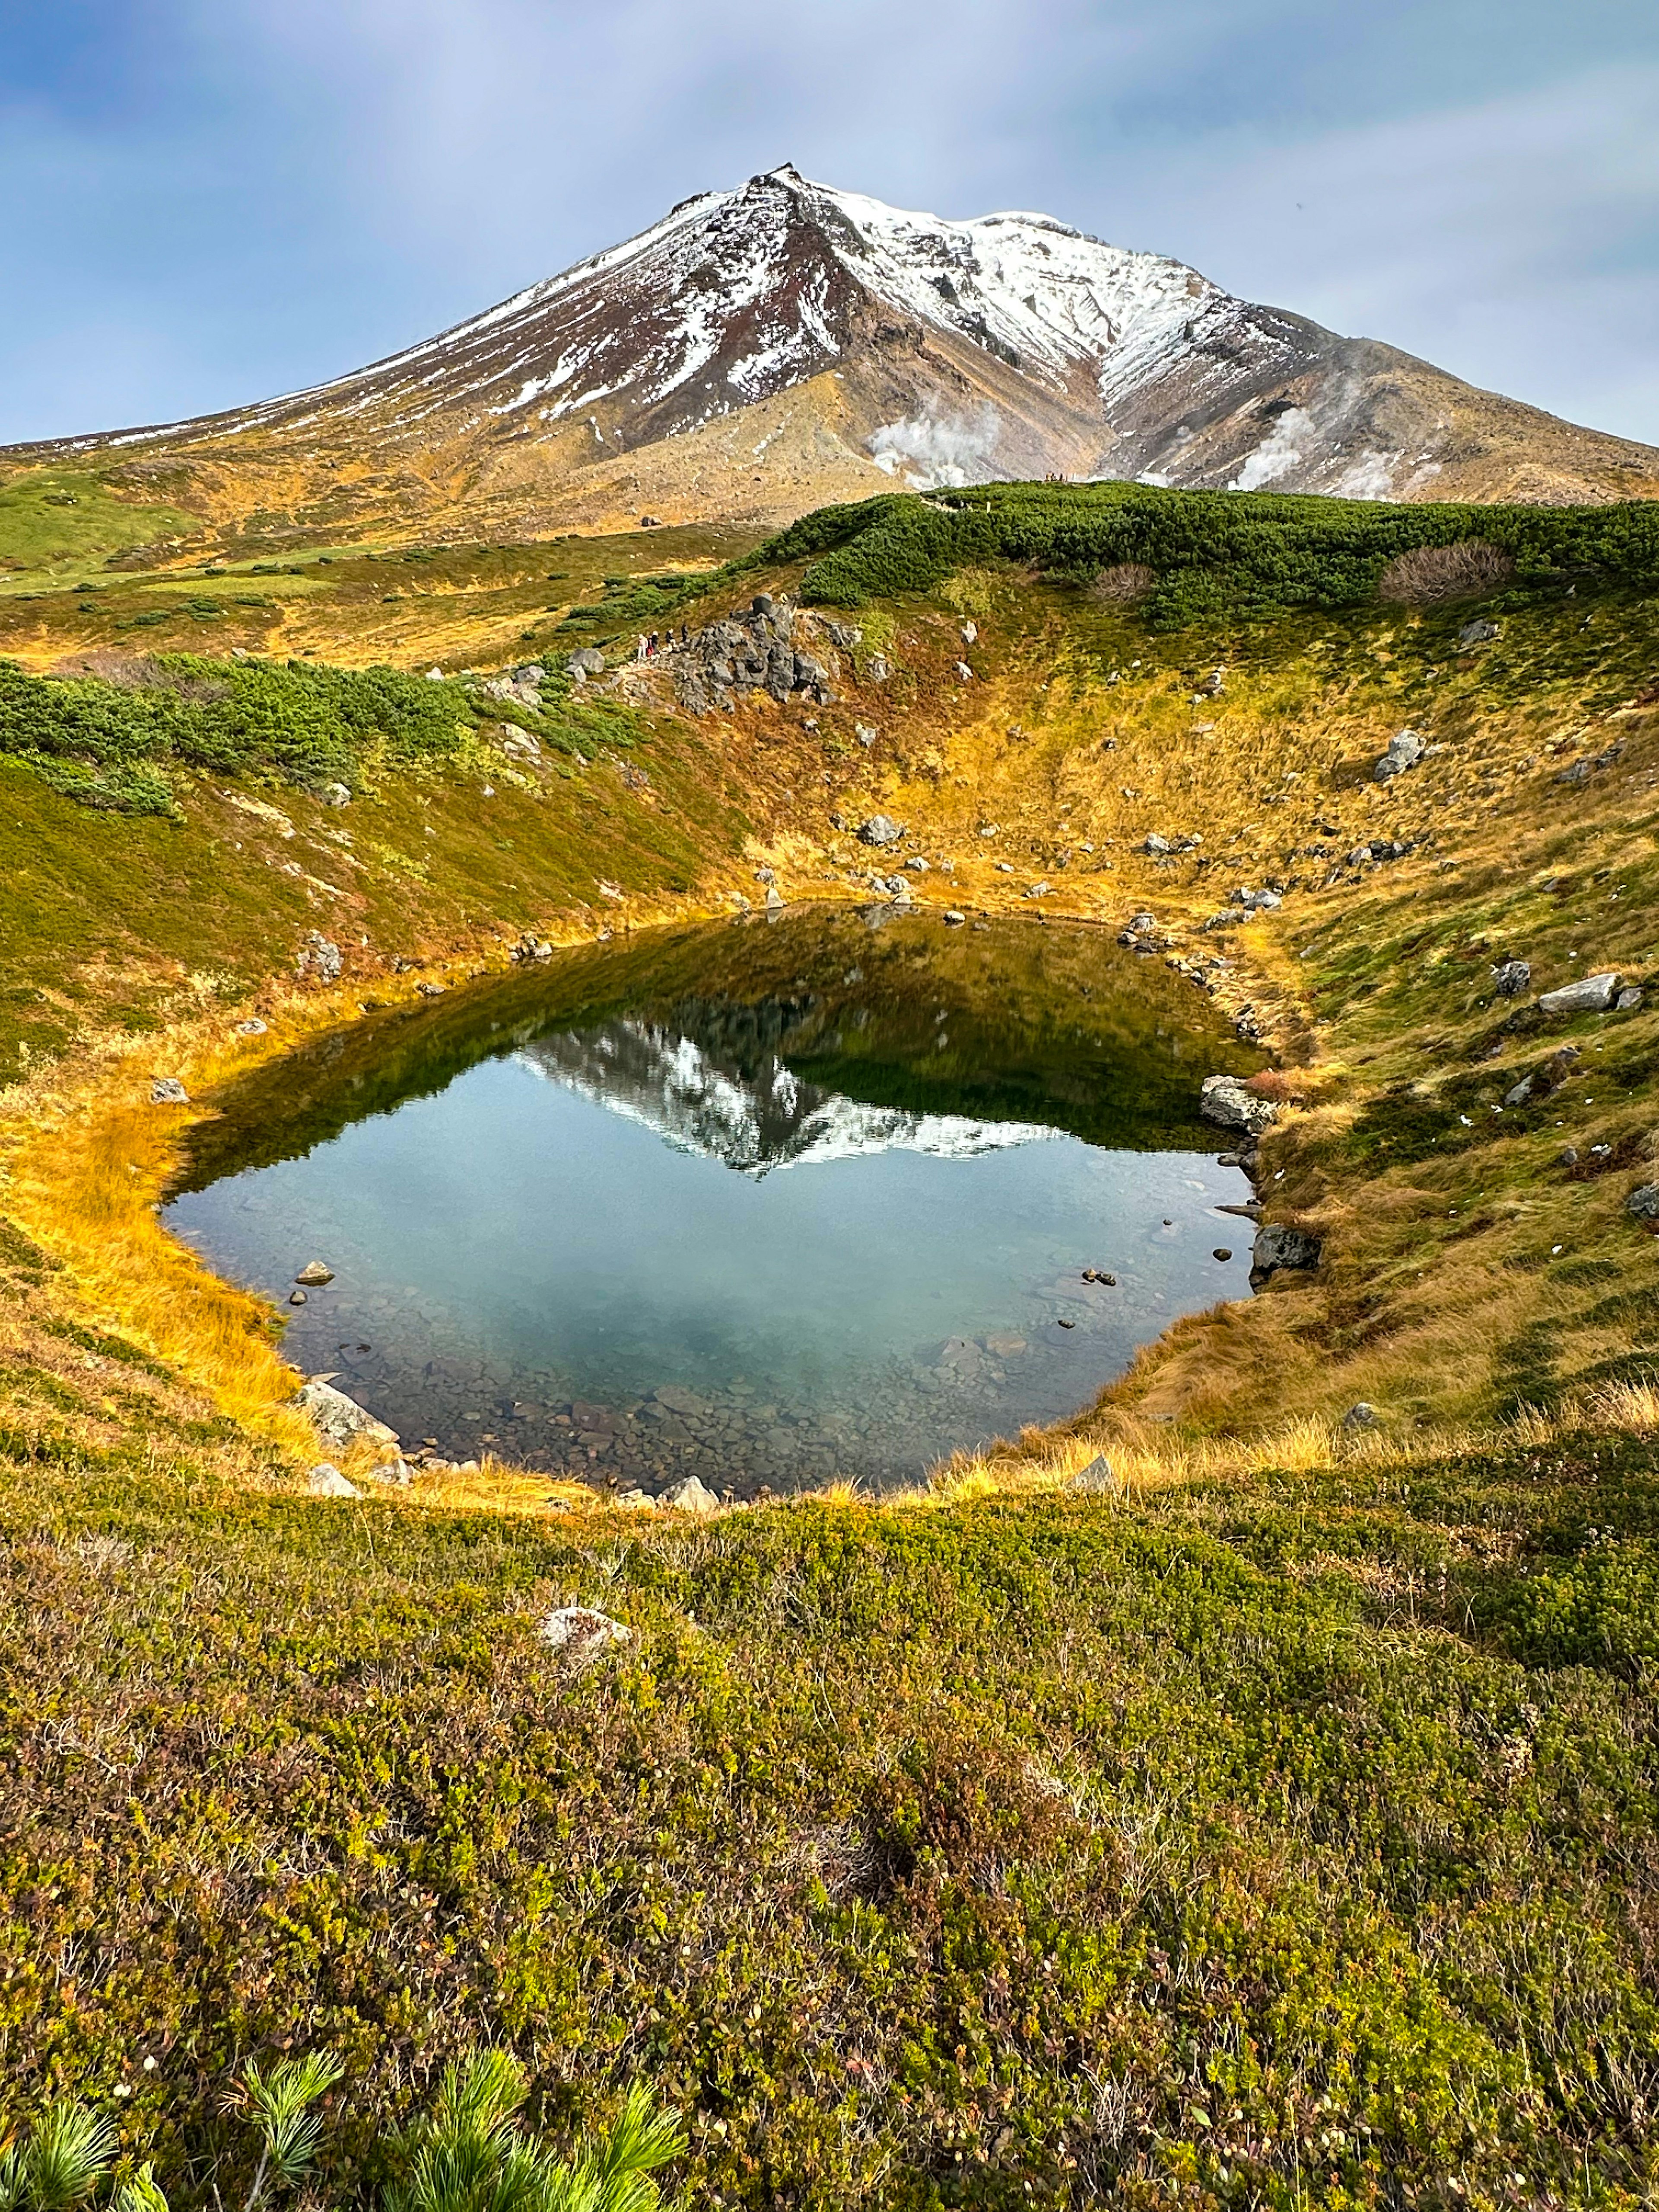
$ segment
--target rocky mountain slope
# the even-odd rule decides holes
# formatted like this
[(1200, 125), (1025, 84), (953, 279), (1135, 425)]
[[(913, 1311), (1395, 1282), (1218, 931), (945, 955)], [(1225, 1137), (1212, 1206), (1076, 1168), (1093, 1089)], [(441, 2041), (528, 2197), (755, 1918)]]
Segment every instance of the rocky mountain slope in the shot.
[(178, 508), (204, 525), (206, 542), (249, 548), (323, 536), (528, 537), (630, 526), (641, 518), (776, 521), (896, 482), (920, 487), (1045, 476), (1133, 477), (1178, 486), (1303, 490), (1364, 498), (1583, 501), (1659, 495), (1659, 451), (1577, 427), (1474, 387), (1380, 343), (1341, 337), (1293, 313), (1237, 299), (1182, 263), (1103, 244), (1041, 214), (1003, 214), (955, 223), (819, 185), (786, 166), (733, 190), (694, 196), (648, 230), (407, 351), (315, 389), (200, 420), (4, 451), (11, 468), (88, 469), (120, 497)]

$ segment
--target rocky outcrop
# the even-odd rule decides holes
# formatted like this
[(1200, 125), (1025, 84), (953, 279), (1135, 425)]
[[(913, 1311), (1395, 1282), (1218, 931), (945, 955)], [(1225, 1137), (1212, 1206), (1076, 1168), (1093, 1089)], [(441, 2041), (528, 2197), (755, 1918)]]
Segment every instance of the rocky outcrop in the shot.
[(1287, 1224), (1265, 1224), (1257, 1233), (1252, 1253), (1251, 1281), (1255, 1286), (1278, 1272), (1316, 1270), (1322, 1261), (1322, 1240), (1310, 1232)]
[(1620, 977), (1618, 971), (1606, 971), (1579, 978), (1573, 982), (1540, 995), (1538, 1005), (1546, 1014), (1569, 1015), (1586, 1012), (1604, 1012), (1613, 1006), (1619, 989)]
[(1427, 750), (1426, 740), (1417, 732), (1409, 728), (1400, 731), (1389, 742), (1387, 750), (1375, 765), (1372, 773), (1374, 781), (1385, 784), (1418, 764)]
[(1276, 1109), (1273, 1103), (1249, 1089), (1243, 1079), (1224, 1073), (1206, 1077), (1200, 1088), (1200, 1111), (1204, 1119), (1251, 1137), (1256, 1137), (1275, 1120)]
[(569, 1664), (580, 1668), (594, 1662), (611, 1648), (630, 1642), (632, 1632), (625, 1625), (595, 1607), (571, 1606), (555, 1609), (544, 1619), (540, 1629), (541, 1638)]
[[(799, 613), (787, 597), (760, 594), (744, 609), (702, 629), (673, 650), (676, 699), (690, 713), (699, 715), (731, 708), (738, 700), (760, 691), (780, 704), (799, 694), (818, 706), (833, 702), (832, 669), (820, 653), (834, 658), (826, 625)], [(819, 653), (807, 649), (809, 644), (818, 644)]]
[(295, 1407), (308, 1414), (318, 1432), (328, 1442), (341, 1449), (362, 1439), (375, 1445), (391, 1448), (398, 1445), (397, 1433), (331, 1383), (316, 1378), (307, 1381), (292, 1401)]

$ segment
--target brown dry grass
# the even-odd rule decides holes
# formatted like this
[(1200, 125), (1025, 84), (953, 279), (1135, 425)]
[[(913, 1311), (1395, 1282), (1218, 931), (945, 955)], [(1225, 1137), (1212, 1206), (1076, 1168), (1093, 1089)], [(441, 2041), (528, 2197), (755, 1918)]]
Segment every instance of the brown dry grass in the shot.
[(1088, 586), (1088, 597), (1097, 603), (1110, 605), (1129, 605), (1146, 597), (1157, 584), (1156, 572), (1146, 563), (1125, 562), (1112, 565), (1102, 570)]
[(1515, 562), (1508, 553), (1484, 541), (1471, 539), (1448, 545), (1416, 547), (1395, 557), (1383, 570), (1378, 583), (1378, 597), (1384, 601), (1410, 605), (1426, 606), (1484, 595), (1501, 588), (1514, 574)]

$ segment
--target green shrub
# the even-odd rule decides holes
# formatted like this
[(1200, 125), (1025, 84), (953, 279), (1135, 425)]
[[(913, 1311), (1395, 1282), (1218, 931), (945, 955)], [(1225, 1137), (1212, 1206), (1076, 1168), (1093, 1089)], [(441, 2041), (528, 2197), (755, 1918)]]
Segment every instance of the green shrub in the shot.
[(1143, 605), (1149, 626), (1165, 630), (1219, 614), (1259, 617), (1293, 608), (1337, 609), (1375, 601), (1385, 571), (1415, 548), (1475, 542), (1505, 556), (1520, 583), (1583, 572), (1648, 585), (1659, 580), (1659, 513), (1652, 502), (1584, 507), (1385, 503), (1277, 494), (1188, 491), (1115, 483), (1088, 485), (1004, 484), (915, 495), (890, 495), (810, 514), (760, 550), (769, 562), (807, 559), (802, 596), (818, 604), (850, 606), (899, 592), (927, 590), (957, 568), (999, 556), (1084, 583), (1127, 565), (1151, 568), (1158, 579)]
[(168, 653), (139, 663), (137, 681), (109, 682), (93, 677), (58, 679), (31, 676), (12, 661), (0, 660), (0, 751), (24, 761), (52, 787), (88, 806), (131, 814), (166, 815), (175, 810), (168, 769), (185, 766), (225, 776), (267, 777), (314, 793), (337, 780), (354, 787), (370, 768), (396, 768), (453, 757), (482, 719), (521, 722), (556, 750), (632, 743), (637, 732), (630, 716), (614, 708), (574, 706), (554, 678), (540, 714), (491, 700), (453, 678), (437, 683), (383, 666), (356, 671), (298, 661), (222, 660)]

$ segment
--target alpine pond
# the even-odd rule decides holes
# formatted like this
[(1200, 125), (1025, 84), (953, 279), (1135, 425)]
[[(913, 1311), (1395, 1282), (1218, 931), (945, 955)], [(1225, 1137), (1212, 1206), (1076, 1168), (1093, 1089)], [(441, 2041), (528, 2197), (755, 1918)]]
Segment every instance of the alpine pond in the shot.
[(650, 1492), (695, 1473), (713, 1490), (747, 1495), (853, 1474), (885, 1484), (916, 1479), (941, 1457), (1079, 1409), (1177, 1315), (1248, 1293), (1249, 1224), (1216, 1209), (1250, 1194), (1195, 1113), (1203, 1075), (1256, 1064), (1193, 986), (1089, 928), (1008, 921), (959, 926), (889, 907), (794, 909), (560, 953), (415, 1012), (389, 1010), (265, 1069), (219, 1099), (167, 1209), (171, 1226), (222, 1272), (282, 1302), (313, 1261), (333, 1273), (290, 1310), (287, 1347), (301, 1369), (330, 1376), (418, 1448), (459, 1461), (483, 1455)]

